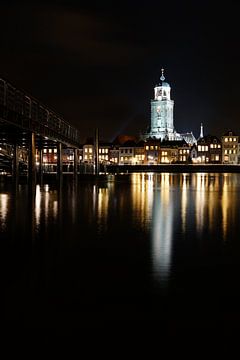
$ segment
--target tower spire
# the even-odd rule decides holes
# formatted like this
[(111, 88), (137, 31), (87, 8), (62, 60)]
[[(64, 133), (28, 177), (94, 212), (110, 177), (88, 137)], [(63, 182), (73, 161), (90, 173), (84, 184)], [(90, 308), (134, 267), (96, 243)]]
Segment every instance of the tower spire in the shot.
[(164, 68), (161, 69), (162, 74), (160, 78), (161, 81), (164, 81), (165, 80), (164, 73)]
[(203, 138), (204, 137), (203, 132), (203, 125), (201, 122), (200, 130), (200, 134), (199, 138)]

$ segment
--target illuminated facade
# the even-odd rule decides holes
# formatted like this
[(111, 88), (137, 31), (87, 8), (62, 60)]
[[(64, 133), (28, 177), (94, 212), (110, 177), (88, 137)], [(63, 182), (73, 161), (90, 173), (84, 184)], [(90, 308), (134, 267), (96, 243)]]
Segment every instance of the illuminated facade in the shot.
[(229, 131), (223, 135), (222, 138), (222, 162), (225, 164), (239, 164), (240, 162), (239, 136), (237, 136), (233, 131)]
[(165, 80), (164, 74), (164, 70), (162, 68), (162, 76), (160, 77), (161, 83), (154, 88), (154, 98), (151, 102), (151, 127), (149, 135), (150, 137), (163, 140), (166, 139), (170, 140), (174, 140), (178, 137), (174, 130), (173, 117), (173, 112), (174, 102), (171, 98), (171, 88), (169, 84)]
[(207, 163), (218, 164), (222, 162), (222, 147), (221, 142), (216, 136), (209, 135), (205, 136), (204, 136), (198, 140), (197, 145), (198, 157), (196, 162), (201, 163)]
[(176, 132), (174, 125), (173, 113), (174, 107), (174, 102), (171, 98), (171, 88), (169, 84), (165, 82), (164, 69), (162, 69), (162, 74), (160, 78), (161, 81), (160, 84), (155, 86), (154, 91), (154, 98), (151, 102), (151, 124), (149, 132), (144, 134), (142, 138), (152, 138), (161, 140), (185, 140), (188, 144), (192, 145), (196, 143), (196, 140), (192, 132), (188, 132), (181, 134)]

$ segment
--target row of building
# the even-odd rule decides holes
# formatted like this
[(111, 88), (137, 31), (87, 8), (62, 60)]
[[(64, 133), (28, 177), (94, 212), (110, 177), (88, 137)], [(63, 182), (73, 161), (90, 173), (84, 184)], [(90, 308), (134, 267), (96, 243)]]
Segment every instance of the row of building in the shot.
[[(131, 165), (140, 164), (162, 164), (187, 163), (238, 164), (240, 163), (240, 136), (237, 136), (233, 131), (229, 131), (220, 138), (210, 135), (200, 137), (195, 144), (189, 144), (184, 140), (167, 140), (153, 139), (151, 138), (137, 142), (133, 140), (128, 140), (122, 144), (116, 144), (105, 143), (99, 144), (99, 162), (107, 164)], [(81, 161), (89, 163), (94, 161), (94, 144), (86, 143), (81, 150), (80, 159)]]
[[(180, 134), (176, 130), (174, 124), (174, 101), (171, 97), (171, 88), (168, 82), (165, 81), (164, 70), (163, 68), (159, 83), (154, 88), (154, 96), (151, 102), (151, 120), (149, 128), (141, 134), (141, 140), (137, 141), (135, 137), (128, 137), (120, 136), (112, 143), (100, 143), (98, 149), (98, 155), (99, 163), (106, 164), (132, 165), (143, 164), (164, 164), (185, 163), (240, 164), (240, 136), (236, 135), (233, 131), (229, 131), (220, 138), (210, 135), (204, 136), (202, 123), (201, 126), (200, 135), (197, 141), (191, 130)], [(86, 164), (94, 164), (96, 157), (96, 150), (93, 141), (87, 141), (79, 151), (79, 161)], [(56, 149), (44, 148), (43, 161), (46, 163), (53, 163), (57, 161)], [(69, 163), (74, 160), (70, 149), (66, 149), (65, 153), (63, 153), (63, 161)]]
[[(220, 138), (210, 135), (200, 136), (196, 143), (192, 144), (188, 144), (185, 140), (164, 140), (149, 138), (145, 140), (137, 141), (132, 137), (120, 137), (112, 143), (99, 143), (98, 150), (98, 157), (99, 163), (107, 165), (111, 164), (126, 165), (139, 165), (176, 164), (180, 163), (185, 164), (191, 163), (196, 164), (198, 163), (203, 164), (240, 164), (240, 136), (236, 135), (233, 131), (229, 131)], [(79, 162), (87, 164), (94, 164), (96, 156), (94, 142), (89, 140), (78, 150)], [(50, 164), (57, 162), (57, 158), (56, 149), (45, 148), (43, 155), (43, 162)], [(63, 161), (67, 163), (73, 162), (74, 157), (71, 149), (66, 149), (63, 154)]]

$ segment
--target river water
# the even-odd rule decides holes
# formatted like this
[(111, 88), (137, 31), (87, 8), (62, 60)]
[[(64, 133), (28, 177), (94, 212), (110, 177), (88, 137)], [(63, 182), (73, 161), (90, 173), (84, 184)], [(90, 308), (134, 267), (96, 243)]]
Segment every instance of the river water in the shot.
[(73, 182), (65, 179), (61, 185), (51, 184), (38, 185), (31, 192), (26, 185), (19, 185), (16, 190), (11, 184), (0, 183), (0, 228), (1, 250), (1, 276), (5, 302), (4, 306), (6, 333), (11, 336), (39, 336), (64, 339), (78, 336), (81, 331), (108, 331), (162, 333), (172, 336), (182, 332), (216, 333), (226, 336), (239, 329), (240, 271), (240, 174), (198, 173), (194, 174), (142, 173), (127, 175), (109, 176), (107, 180), (97, 182), (85, 181)]

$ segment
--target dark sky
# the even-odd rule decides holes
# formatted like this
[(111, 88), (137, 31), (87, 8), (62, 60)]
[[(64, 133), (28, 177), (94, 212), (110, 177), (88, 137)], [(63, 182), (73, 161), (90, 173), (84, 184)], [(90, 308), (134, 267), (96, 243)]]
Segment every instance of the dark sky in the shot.
[(240, 134), (239, 75), (240, 58), (239, 45), (239, 13), (236, 7), (238, 2), (228, 1), (224, 3), (207, 1), (108, 1), (30, 1), (0, 1), (1, 18), (0, 25), (1, 34), (0, 49), (0, 77), (6, 78), (16, 86), (24, 89), (51, 107), (82, 132), (82, 140), (94, 134), (94, 128), (99, 127), (101, 139), (111, 140), (118, 134), (137, 134), (148, 126), (150, 119), (150, 100), (153, 96), (153, 88), (159, 81), (161, 67), (165, 68), (166, 79), (172, 87), (172, 98), (175, 102), (174, 119), (176, 130), (180, 132), (191, 131), (198, 137), (201, 121), (204, 125), (205, 133), (220, 135), (230, 127)]

